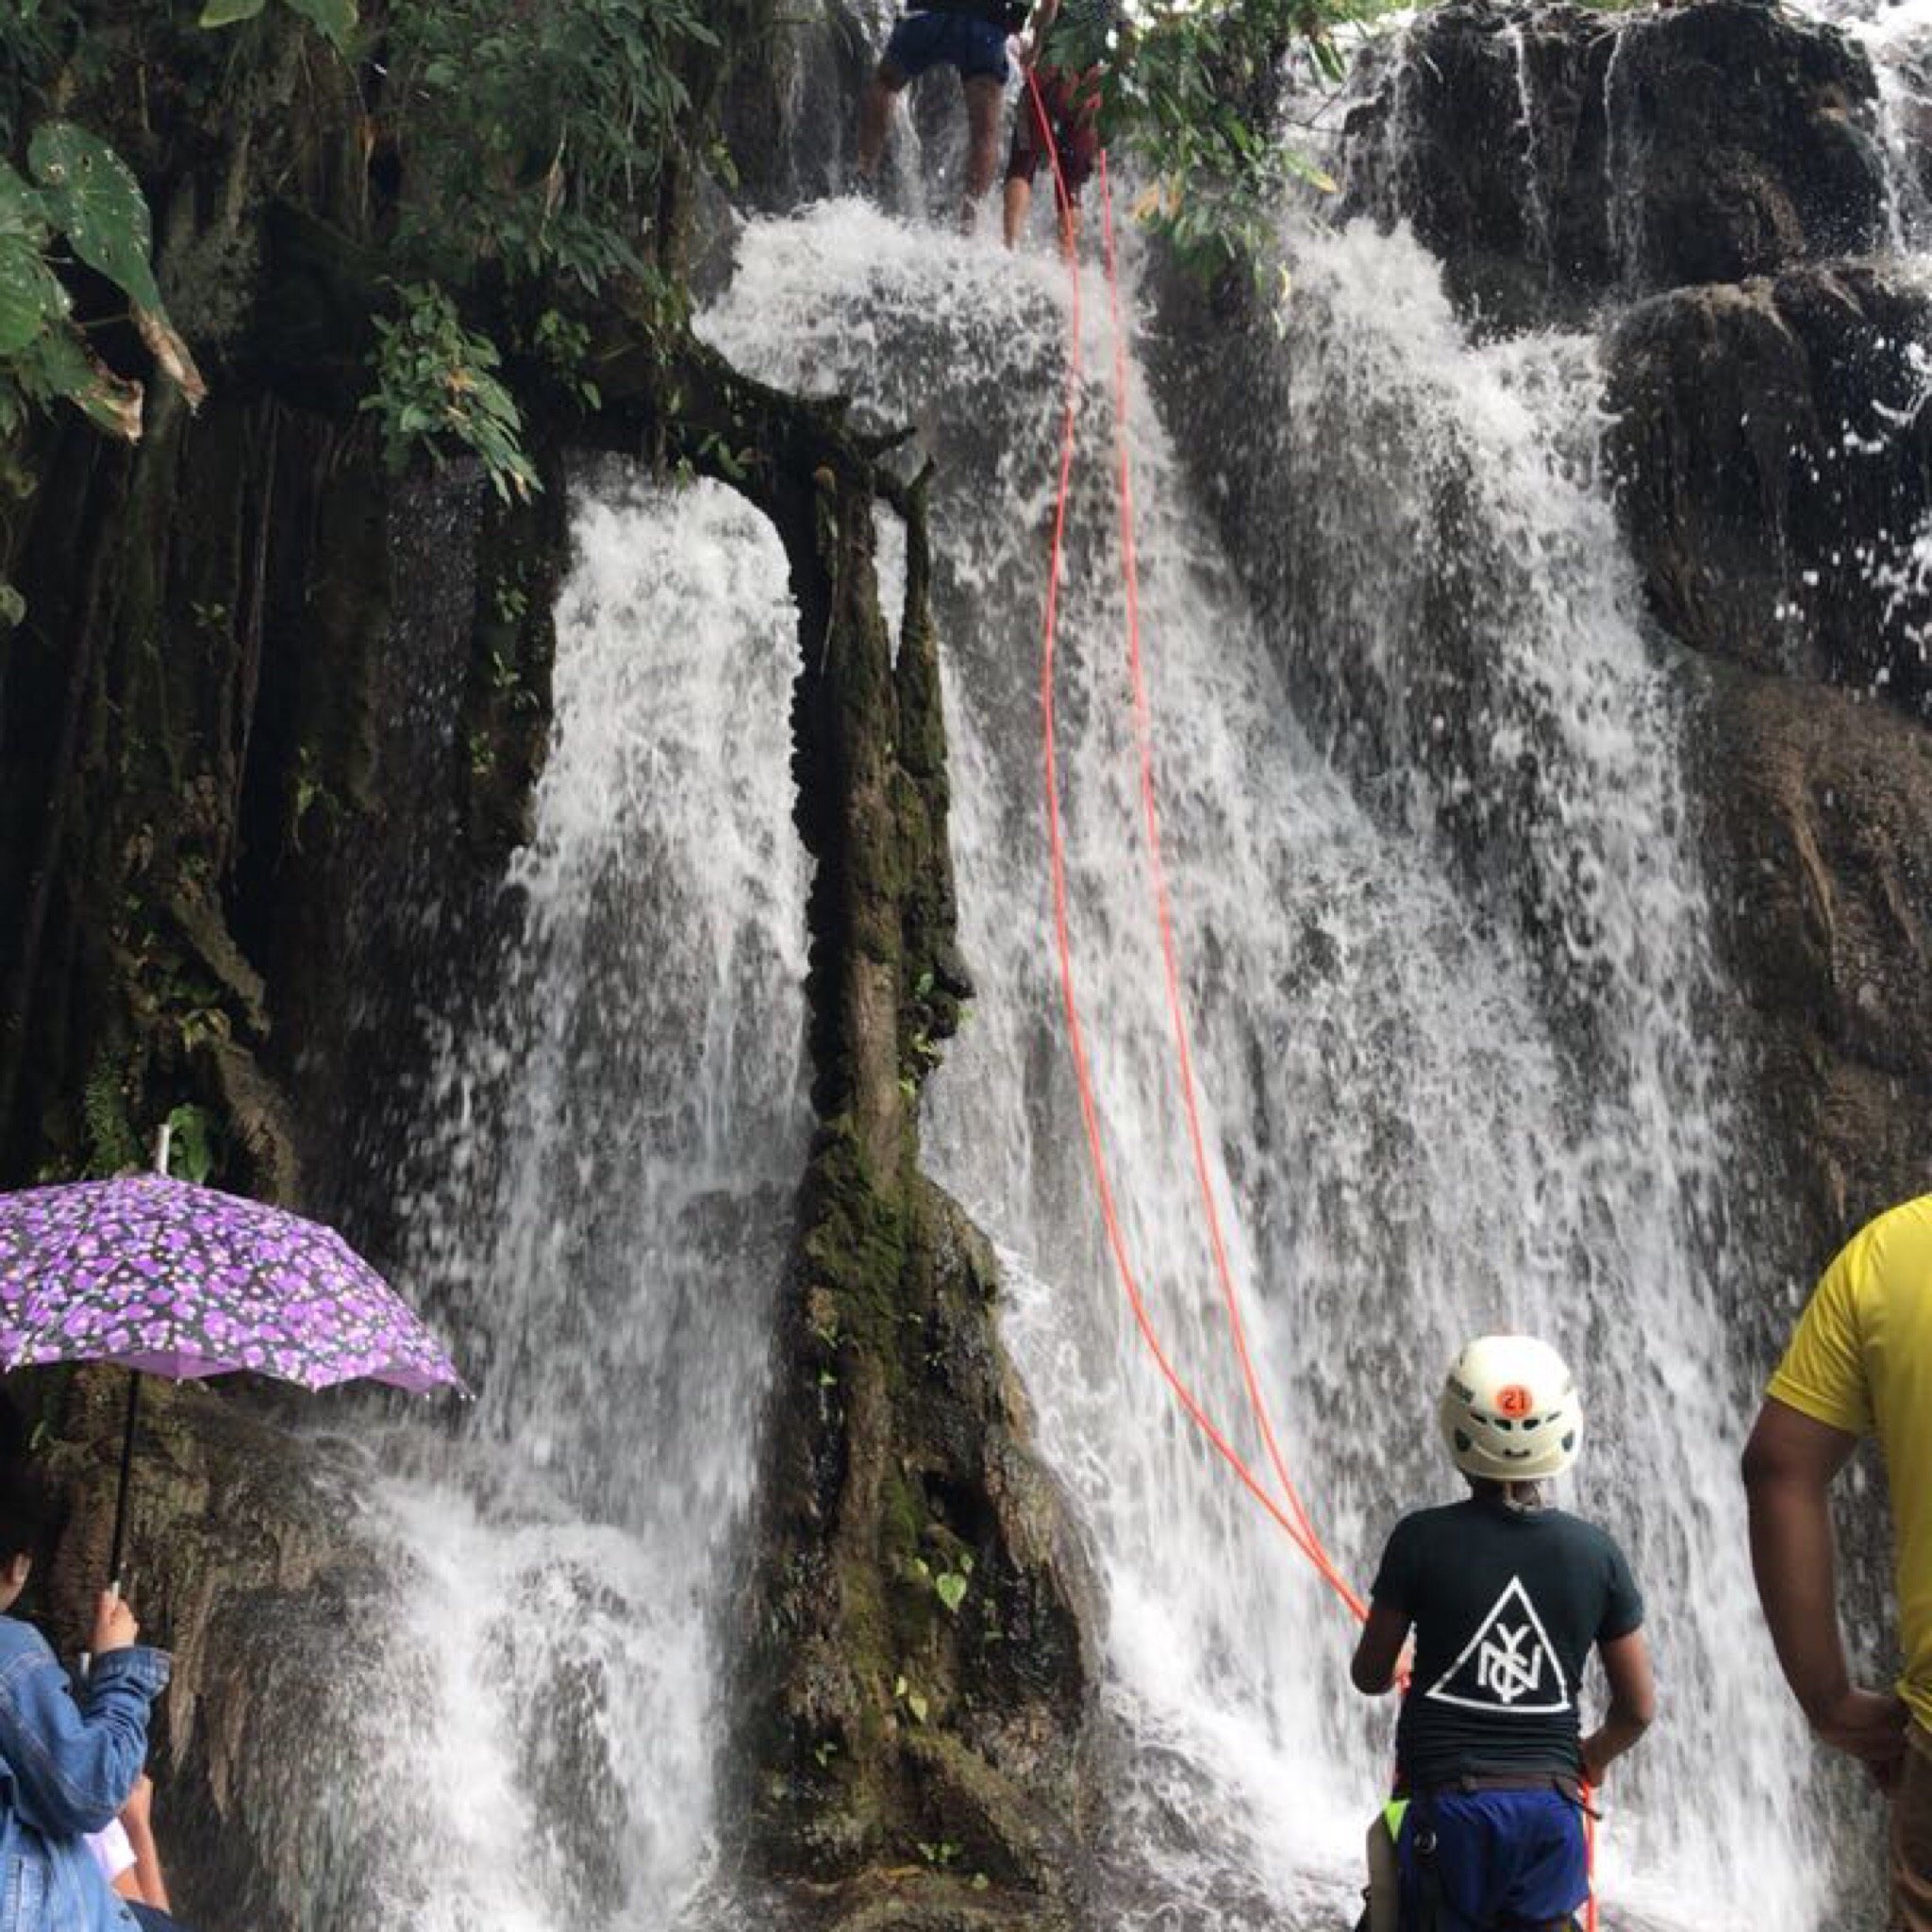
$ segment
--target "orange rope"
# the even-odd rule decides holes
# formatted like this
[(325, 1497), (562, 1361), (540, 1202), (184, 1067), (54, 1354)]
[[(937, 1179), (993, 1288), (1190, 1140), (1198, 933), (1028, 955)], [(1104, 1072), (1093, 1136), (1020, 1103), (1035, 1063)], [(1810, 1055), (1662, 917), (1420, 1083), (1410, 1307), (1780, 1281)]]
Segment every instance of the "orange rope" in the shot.
[(1107, 155), (1099, 156), (1107, 277), (1109, 291), (1114, 353), (1116, 459), (1125, 593), (1125, 616), (1148, 866), (1161, 948), (1169, 1014), (1197, 1184), (1206, 1213), (1211, 1252), (1250, 1407), (1283, 1491), (1304, 1534), (1306, 1548), (1320, 1574), (1359, 1621), (1367, 1619), (1366, 1606), (1336, 1568), (1311, 1521), (1286, 1463), (1252, 1356), (1206, 1148), (1163, 855), (1154, 760), (1152, 712), (1144, 675), (1131, 463), (1127, 432), (1128, 396), (1126, 339), (1121, 312), (1113, 213)]
[[(1059, 471), (1042, 639), (1041, 685), (1044, 773), (1057, 946), (1076, 1088), (1108, 1244), (1143, 1341), (1182, 1407), (1246, 1488), (1359, 1621), (1368, 1608), (1340, 1572), (1322, 1542), (1286, 1464), (1252, 1356), (1206, 1149), (1160, 833), (1152, 722), (1141, 640), (1131, 460), (1127, 434), (1129, 387), (1108, 158), (1104, 149), (1098, 158), (1114, 358), (1116, 465), (1125, 593), (1127, 642), (1148, 866), (1161, 948), (1168, 1008), (1196, 1179), (1208, 1220), (1209, 1242), (1248, 1401), (1289, 1507), (1284, 1510), (1221, 1432), (1174, 1366), (1158, 1338), (1127, 1251), (1108, 1166), (1079, 1010), (1071, 943), (1064, 843), (1058, 791), (1054, 686), (1059, 590), (1084, 358), (1082, 295), (1077, 257), (1070, 244), (1065, 250), (1070, 288), (1069, 348)], [(1058, 212), (1074, 206), (1037, 76), (1029, 67), (1027, 82), (1055, 177)], [(1584, 1910), (1588, 1932), (1599, 1932), (1595, 1880), (1597, 1830), (1586, 1785), (1584, 1826), (1591, 1890)]]
[[(1059, 795), (1055, 704), (1055, 678), (1059, 591), (1063, 570), (1065, 530), (1076, 441), (1079, 390), (1084, 374), (1082, 294), (1077, 261), (1068, 255), (1071, 297), (1068, 358), (1058, 492), (1052, 531), (1051, 566), (1043, 616), (1041, 685), (1047, 830), (1053, 886), (1055, 933), (1071, 1054), (1083, 1123), (1107, 1239), (1138, 1328), (1159, 1371), (1186, 1412), (1249, 1492), (1319, 1570), (1332, 1567), (1296, 1516), (1286, 1512), (1211, 1419), (1163, 1347), (1149, 1313), (1122, 1227), (1105, 1148), (1079, 1006), (1071, 939), (1064, 839)], [(1072, 206), (1058, 148), (1036, 78), (1029, 69), (1028, 81), (1046, 138), (1046, 149), (1063, 206)]]

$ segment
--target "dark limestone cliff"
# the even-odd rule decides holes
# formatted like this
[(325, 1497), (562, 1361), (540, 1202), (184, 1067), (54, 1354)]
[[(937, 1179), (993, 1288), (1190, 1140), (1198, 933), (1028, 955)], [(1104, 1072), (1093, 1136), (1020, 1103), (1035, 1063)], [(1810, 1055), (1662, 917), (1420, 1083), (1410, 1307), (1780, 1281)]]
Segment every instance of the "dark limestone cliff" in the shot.
[(1611, 451), (1624, 520), (1655, 614), (1671, 637), (1726, 667), (1710, 684), (1702, 728), (1703, 789), (1717, 852), (1733, 970), (1761, 1021), (1767, 1060), (1761, 1080), (1815, 1257), (1876, 1208), (1932, 1184), (1924, 1124), (1932, 1099), (1932, 1039), (1925, 1030), (1924, 991), (1932, 964), (1932, 730), (1928, 730), (1926, 533), (1932, 529), (1932, 433), (1921, 372), (1932, 348), (1932, 301), (1900, 271), (1869, 262), (1796, 269), (1768, 280), (1681, 291), (1633, 309), (1607, 341)]
[(1932, 692), (1925, 641), (1932, 617), (1932, 554), (1920, 554), (1932, 519), (1932, 414), (1926, 411), (1923, 356), (1932, 334), (1932, 297), (1909, 276), (1869, 261), (1790, 270), (1773, 278), (1684, 290), (1639, 306), (1620, 321), (1607, 342), (1612, 462), (1621, 479), (1624, 518), (1659, 619), (1673, 636), (1751, 669), (1836, 685), (1924, 719)]
[(1840, 35), (1787, 15), (1763, 0), (1707, 0), (1675, 9), (1608, 14), (1575, 6), (1500, 6), (1461, 0), (1431, 10), (1379, 53), (1373, 86), (1346, 121), (1344, 212), (1407, 219), (1441, 260), (1457, 301), (1491, 329), (1585, 315), (1604, 301), (1690, 283), (1731, 281), (1802, 261), (1871, 248), (1884, 237), (1887, 201), (1874, 82), (1864, 58)]

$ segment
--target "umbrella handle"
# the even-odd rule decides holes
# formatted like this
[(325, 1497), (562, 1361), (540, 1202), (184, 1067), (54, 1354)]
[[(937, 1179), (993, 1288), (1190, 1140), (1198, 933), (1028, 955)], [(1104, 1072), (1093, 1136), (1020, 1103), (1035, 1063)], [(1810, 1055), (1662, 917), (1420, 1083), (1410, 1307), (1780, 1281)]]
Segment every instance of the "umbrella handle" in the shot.
[(123, 1579), (123, 1561), (127, 1525), (131, 1472), (142, 1378), (138, 1372), (130, 1371), (127, 1401), (108, 1568), (110, 1588), (118, 1596)]

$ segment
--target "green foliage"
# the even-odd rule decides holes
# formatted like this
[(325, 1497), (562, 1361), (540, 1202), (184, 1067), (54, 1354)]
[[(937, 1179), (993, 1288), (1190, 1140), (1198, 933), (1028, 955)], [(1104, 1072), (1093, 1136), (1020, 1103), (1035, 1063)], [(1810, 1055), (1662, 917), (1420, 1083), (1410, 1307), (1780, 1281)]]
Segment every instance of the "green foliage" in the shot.
[(454, 301), (435, 284), (415, 284), (400, 290), (402, 314), (398, 320), (377, 319), (376, 388), (360, 405), (380, 418), (388, 461), (400, 471), (419, 447), (438, 459), (452, 442), (477, 455), (502, 500), (525, 500), (541, 485), (522, 444), (522, 420), (514, 399), (495, 373), (502, 358), (489, 337), (465, 329)]
[[(60, 249), (112, 281), (127, 297), (140, 329), (166, 369), (198, 400), (201, 387), (187, 350), (166, 317), (150, 262), (153, 225), (144, 197), (131, 172), (108, 144), (75, 123), (50, 120), (37, 128), (27, 147), (32, 183), (0, 159), (0, 484), (20, 494), (26, 479), (11, 456), (32, 412), (64, 398), (108, 434), (131, 441), (141, 435), (142, 391), (139, 383), (115, 374), (92, 353), (72, 318), (72, 299), (55, 269)], [(15, 589), (0, 582), (0, 629), (11, 628), (25, 613)]]
[(1132, 151), (1154, 184), (1136, 206), (1136, 216), (1168, 235), (1184, 262), (1206, 273), (1261, 260), (1283, 191), (1296, 179), (1332, 192), (1333, 181), (1274, 138), (1269, 124), (1274, 78), (1284, 58), (1306, 58), (1326, 79), (1341, 79), (1346, 68), (1332, 30), (1373, 10), (1378, 0), (1134, 0), (1128, 31), (1081, 44), (1074, 28), (1064, 29), (1072, 43), (1063, 56), (1056, 36), (1056, 57), (1105, 68), (1103, 126), (1110, 142)]
[(893, 1692), (895, 1701), (902, 1703), (917, 1724), (924, 1725), (928, 1722), (930, 1708), (927, 1697), (912, 1685), (905, 1675), (901, 1674), (895, 1680)]
[(130, 169), (101, 138), (69, 121), (45, 123), (36, 130), (29, 146), (29, 168), (42, 187), (41, 205), (47, 222), (61, 232), (79, 259), (107, 276), (139, 307), (157, 311), (162, 307), (149, 261), (152, 246), (152, 225), (145, 199)]
[(970, 1552), (960, 1551), (957, 1557), (957, 1567), (935, 1570), (924, 1557), (914, 1558), (911, 1565), (914, 1575), (932, 1589), (937, 1598), (949, 1614), (957, 1617), (967, 1594), (975, 1563)]
[(105, 1048), (97, 1059), (83, 1091), (83, 1113), (88, 1143), (88, 1171), (94, 1175), (110, 1175), (142, 1165), (142, 1152), (129, 1117), (121, 1067)]
[(38, 188), (0, 160), (0, 441), (8, 441), (23, 421), (25, 405), (65, 396), (108, 431), (132, 440), (140, 434), (140, 386), (116, 376), (93, 357), (71, 321), (71, 300), (52, 267), (51, 253), (59, 240), (166, 326), (148, 259), (152, 229), (146, 204), (130, 172), (104, 142), (69, 123), (49, 123), (36, 132), (28, 153)]
[(167, 1118), (170, 1133), (168, 1173), (199, 1185), (208, 1182), (215, 1168), (217, 1126), (214, 1119), (206, 1108), (190, 1103), (175, 1107)]
[[(309, 21), (340, 51), (347, 53), (358, 20), (356, 0), (285, 0), (291, 9)], [(208, 0), (198, 20), (201, 27), (212, 29), (252, 20), (263, 13), (268, 0)]]
[(508, 7), (499, 0), (395, 0), (390, 46), (405, 162), (426, 193), (407, 211), (403, 243), (445, 279), (459, 275), (477, 258), (502, 263), (513, 280), (564, 279), (594, 291), (614, 275), (645, 275), (645, 242), (659, 177), (691, 137), (694, 107), (684, 76), (690, 59), (719, 45), (701, 0), (543, 0), (543, 4)]
[(541, 311), (531, 333), (529, 348), (532, 358), (546, 374), (577, 406), (594, 412), (601, 405), (601, 393), (597, 385), (586, 373), (591, 342), (589, 327), (552, 308)]

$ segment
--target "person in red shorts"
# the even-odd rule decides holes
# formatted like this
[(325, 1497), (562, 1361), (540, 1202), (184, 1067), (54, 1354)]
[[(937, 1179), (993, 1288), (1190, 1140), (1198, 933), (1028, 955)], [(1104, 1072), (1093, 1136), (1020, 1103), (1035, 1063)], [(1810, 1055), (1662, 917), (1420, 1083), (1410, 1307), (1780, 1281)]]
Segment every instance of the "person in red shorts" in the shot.
[(1034, 179), (1042, 165), (1053, 175), (1062, 246), (1071, 254), (1077, 237), (1078, 197), (1092, 174), (1100, 145), (1098, 122), (1101, 101), (1099, 57), (1119, 22), (1119, 0), (1041, 0), (1033, 21), (1029, 76), (1022, 93), (1009, 151), (1004, 194), (1004, 231), (1008, 247), (1016, 246), (1029, 214)]

